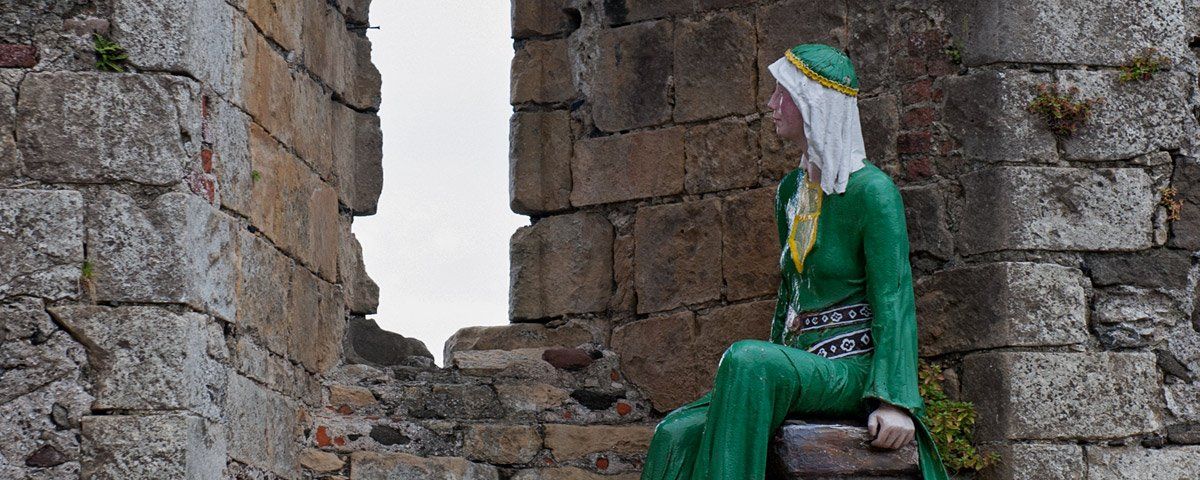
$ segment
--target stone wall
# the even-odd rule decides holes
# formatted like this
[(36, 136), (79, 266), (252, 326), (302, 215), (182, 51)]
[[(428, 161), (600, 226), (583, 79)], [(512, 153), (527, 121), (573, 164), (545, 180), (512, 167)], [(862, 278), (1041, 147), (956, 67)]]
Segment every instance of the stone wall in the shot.
[[(1180, 478), (1200, 468), (1200, 323), (1196, 307), (1199, 269), (1193, 255), (1200, 247), (1200, 154), (1197, 150), (1199, 4), (1191, 0), (1150, 2), (1023, 0), (1001, 6), (986, 1), (814, 2), (792, 0), (547, 2), (515, 0), (510, 205), (532, 221), (512, 236), (511, 326), (494, 332), (489, 348), (520, 348), (588, 340), (607, 346), (620, 358), (621, 371), (650, 401), (649, 421), (708, 390), (723, 348), (738, 338), (766, 338), (775, 301), (777, 241), (771, 208), (777, 180), (795, 166), (800, 152), (776, 139), (765, 101), (774, 85), (766, 66), (797, 42), (825, 42), (848, 50), (863, 84), (859, 100), (869, 158), (890, 174), (904, 193), (918, 300), (922, 356), (944, 366), (953, 396), (976, 402), (980, 416), (977, 439), (1004, 460), (984, 473), (987, 478)], [(1105, 98), (1088, 124), (1072, 137), (1058, 138), (1028, 109), (1038, 83), (1078, 86), (1080, 98)], [(1119, 83), (1120, 67), (1152, 45), (1170, 59), (1169, 68), (1144, 81)], [(447, 359), (482, 341), (448, 341)], [(1170, 218), (1168, 203), (1182, 201), (1178, 220)]]
[[(351, 224), (355, 215), (373, 214), (381, 183), (380, 82), (365, 35), (368, 1), (342, 0), (68, 0), (6, 3), (0, 18), (0, 330), (0, 430), (9, 440), (0, 449), (0, 478), (298, 478), (309, 412), (325, 405), (327, 373), (341, 362), (347, 321), (375, 312), (377, 289), (365, 274)], [(128, 50), (124, 73), (97, 70), (91, 34), (103, 34)]]

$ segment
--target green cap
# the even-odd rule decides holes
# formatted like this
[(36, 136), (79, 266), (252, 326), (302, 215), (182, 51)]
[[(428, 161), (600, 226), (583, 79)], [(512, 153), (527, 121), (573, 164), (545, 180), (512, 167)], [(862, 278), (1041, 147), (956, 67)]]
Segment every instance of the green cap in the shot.
[(848, 56), (840, 50), (825, 44), (807, 43), (795, 46), (785, 52), (785, 57), (802, 72), (807, 76), (827, 87), (831, 88), (851, 96), (857, 96), (859, 85), (853, 65)]

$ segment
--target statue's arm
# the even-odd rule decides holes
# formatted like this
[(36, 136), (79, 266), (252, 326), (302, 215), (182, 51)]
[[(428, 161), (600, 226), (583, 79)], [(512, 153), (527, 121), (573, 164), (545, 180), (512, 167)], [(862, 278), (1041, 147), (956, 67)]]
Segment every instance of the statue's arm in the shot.
[(864, 197), (865, 222), (863, 226), (863, 247), (866, 260), (867, 288), (867, 299), (873, 313), (872, 338), (875, 344), (871, 368), (862, 398), (878, 403), (879, 407), (867, 421), (877, 421), (880, 435), (876, 440), (881, 444), (890, 445), (899, 440), (911, 440), (913, 425), (910, 415), (924, 408), (917, 387), (917, 333), (911, 268), (908, 255), (909, 246), (902, 200), (898, 189), (891, 182), (881, 183), (869, 187)]

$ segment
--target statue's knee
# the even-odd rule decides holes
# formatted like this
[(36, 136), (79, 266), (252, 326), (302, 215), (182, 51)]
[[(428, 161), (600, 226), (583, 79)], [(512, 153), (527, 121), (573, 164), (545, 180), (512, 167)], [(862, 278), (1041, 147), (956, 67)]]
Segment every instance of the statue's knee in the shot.
[(698, 422), (694, 415), (687, 415), (673, 414), (663, 418), (656, 426), (654, 432), (655, 437), (661, 436), (666, 440), (670, 442), (677, 442), (682, 441), (695, 434), (699, 434), (703, 424), (702, 420)]
[(720, 361), (720, 366), (727, 368), (737, 368), (758, 365), (767, 358), (770, 353), (769, 349), (774, 345), (769, 342), (753, 339), (743, 339), (735, 342), (728, 347), (724, 353)]

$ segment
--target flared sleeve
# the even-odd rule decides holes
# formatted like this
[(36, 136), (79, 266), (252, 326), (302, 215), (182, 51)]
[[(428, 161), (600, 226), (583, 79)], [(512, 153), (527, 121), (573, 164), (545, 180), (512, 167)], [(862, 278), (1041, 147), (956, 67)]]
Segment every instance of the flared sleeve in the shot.
[(864, 192), (863, 248), (866, 264), (866, 297), (874, 316), (871, 330), (874, 346), (872, 365), (863, 394), (863, 399), (877, 399), (908, 410), (917, 415), (924, 415), (924, 404), (918, 392), (917, 379), (917, 330), (911, 266), (909, 260), (909, 247), (903, 203), (898, 188), (890, 181), (868, 184)]

